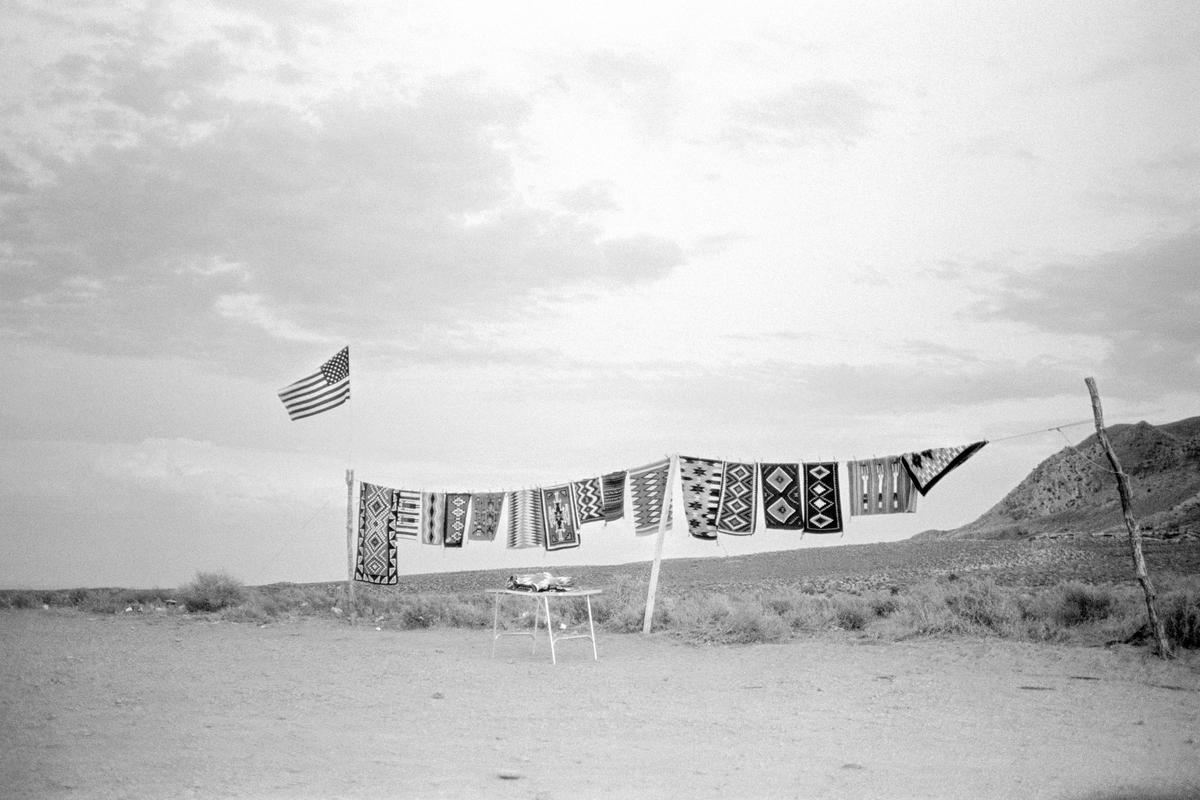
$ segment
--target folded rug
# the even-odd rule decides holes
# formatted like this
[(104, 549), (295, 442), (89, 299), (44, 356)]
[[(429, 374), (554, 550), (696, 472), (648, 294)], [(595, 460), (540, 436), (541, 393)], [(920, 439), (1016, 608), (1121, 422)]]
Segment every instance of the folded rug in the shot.
[(903, 454), (900, 459), (920, 494), (924, 495), (947, 474), (967, 460), (988, 443), (985, 439), (971, 444), (952, 447), (935, 448)]

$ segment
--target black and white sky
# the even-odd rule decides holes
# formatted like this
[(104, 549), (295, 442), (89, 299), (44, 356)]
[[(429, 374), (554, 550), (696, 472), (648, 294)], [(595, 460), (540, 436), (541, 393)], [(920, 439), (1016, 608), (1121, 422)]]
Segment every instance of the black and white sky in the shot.
[[(1200, 16), (1191, 2), (917, 3), (862, 4), (357, 2), (8, 2), (0, 6), (0, 343), (6, 378), (0, 413), (0, 586), (175, 585), (199, 569), (227, 569), (249, 582), (344, 577), (344, 467), (371, 481), (416, 489), (516, 489), (640, 465), (668, 453), (751, 460), (846, 459), (993, 438), (1090, 418), (1083, 377), (1097, 377), (1110, 422), (1164, 422), (1200, 413)], [(893, 539), (974, 519), (1065, 440), (1054, 433), (989, 446), (928, 497), (915, 517), (855, 520), (838, 544)], [(353, 404), (302, 423), (290, 423), (274, 393), (349, 344)], [(613, 530), (546, 564), (647, 558), (649, 543)], [(416, 547), (403, 551), (409, 571), (507, 565), (504, 549), (438, 554)], [(768, 536), (721, 542), (723, 554), (816, 543)], [(667, 555), (697, 555), (696, 543), (673, 540)]]

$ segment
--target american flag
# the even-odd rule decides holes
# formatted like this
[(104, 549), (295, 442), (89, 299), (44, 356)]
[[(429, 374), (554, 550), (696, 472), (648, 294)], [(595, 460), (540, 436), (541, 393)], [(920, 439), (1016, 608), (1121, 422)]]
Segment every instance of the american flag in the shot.
[(330, 410), (346, 402), (350, 396), (349, 373), (349, 354), (347, 346), (319, 367), (317, 371), (282, 389), (278, 393), (290, 417), (294, 421)]

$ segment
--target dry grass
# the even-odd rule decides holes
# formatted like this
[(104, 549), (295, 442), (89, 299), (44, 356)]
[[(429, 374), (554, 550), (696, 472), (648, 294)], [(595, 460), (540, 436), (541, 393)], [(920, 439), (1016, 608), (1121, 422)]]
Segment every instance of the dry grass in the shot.
[[(1140, 588), (1128, 577), (1128, 550), (1119, 543), (1036, 543), (957, 542), (941, 544), (841, 547), (809, 552), (801, 570), (795, 553), (666, 563), (653, 628), (698, 643), (776, 642), (820, 631), (845, 631), (857, 636), (885, 639), (971, 634), (1035, 641), (1105, 642), (1129, 638), (1142, 626), (1146, 613)], [(0, 592), (0, 608), (69, 607), (92, 613), (189, 611), (216, 614), (226, 620), (261, 624), (308, 615), (338, 616), (389, 628), (486, 627), (492, 623), (492, 601), (479, 590), (502, 585), (506, 573), (492, 571), (406, 578), (398, 587), (356, 586), (357, 604), (350, 606), (343, 583), (279, 584), (248, 588), (225, 573), (202, 573), (179, 590), (86, 589)], [(1159, 589), (1159, 608), (1170, 637), (1181, 647), (1200, 648), (1200, 581), (1191, 566), (1200, 560), (1200, 548), (1182, 543), (1149, 549)], [(603, 629), (616, 632), (641, 631), (645, 606), (647, 565), (572, 569), (579, 583), (606, 589), (593, 602), (595, 622)], [(583, 604), (562, 603), (555, 613), (566, 626), (586, 623)], [(528, 615), (507, 622), (529, 625)], [(796, 567), (789, 577), (779, 565)], [(1049, 580), (1056, 565), (1060, 578)]]

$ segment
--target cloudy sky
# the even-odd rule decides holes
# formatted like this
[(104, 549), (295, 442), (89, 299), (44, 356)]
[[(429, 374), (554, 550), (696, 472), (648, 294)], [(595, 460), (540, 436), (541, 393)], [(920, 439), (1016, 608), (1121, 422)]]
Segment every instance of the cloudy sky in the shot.
[[(201, 569), (226, 569), (247, 582), (332, 580), (345, 577), (345, 467), (367, 480), (415, 489), (517, 489), (641, 464), (671, 453), (746, 460), (842, 460), (1000, 437), (1091, 418), (1083, 377), (1097, 377), (1109, 422), (1166, 422), (1200, 413), (1200, 124), (1200, 17), (1192, 3), (616, 3), (53, 2), (10, 1), (0, 6), (0, 341), (5, 377), (0, 414), (0, 586), (175, 586)], [(924, 498), (916, 516), (851, 521), (844, 538), (768, 535), (692, 543), (681, 528), (667, 544), (667, 556), (895, 539), (973, 520), (1066, 440), (1053, 433), (993, 443)], [(350, 345), (353, 403), (305, 422), (290, 422), (274, 392)], [(533, 564), (540, 555), (471, 544), (461, 552), (402, 546), (402, 571)], [(652, 543), (620, 528), (585, 533), (582, 549), (545, 556), (544, 566), (649, 558)]]

